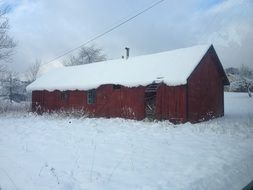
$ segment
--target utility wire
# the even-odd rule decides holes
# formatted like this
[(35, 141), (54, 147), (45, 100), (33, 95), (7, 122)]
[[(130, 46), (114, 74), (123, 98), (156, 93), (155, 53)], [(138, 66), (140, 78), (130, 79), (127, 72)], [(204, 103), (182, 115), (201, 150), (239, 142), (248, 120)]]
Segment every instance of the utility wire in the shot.
[(50, 61), (45, 64), (47, 64), (52, 62), (72, 52), (80, 48), (97, 39), (107, 34), (121, 26), (132, 20), (140, 15), (144, 13), (161, 3), (166, 0), (160, 0), (155, 2), (148, 7), (142, 10), (136, 14), (128, 18), (122, 22), (118, 24), (117, 24), (111, 28), (95, 36), (84, 43), (83, 43), (80, 45), (67, 51), (64, 53), (54, 58)]

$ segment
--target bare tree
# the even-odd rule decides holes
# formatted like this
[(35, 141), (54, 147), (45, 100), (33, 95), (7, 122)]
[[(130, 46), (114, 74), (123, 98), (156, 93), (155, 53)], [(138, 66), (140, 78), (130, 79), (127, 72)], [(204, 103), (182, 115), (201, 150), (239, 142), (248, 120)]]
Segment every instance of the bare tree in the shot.
[(241, 77), (242, 77), (245, 82), (245, 86), (246, 86), (249, 97), (252, 97), (251, 90), (253, 88), (252, 84), (253, 74), (253, 70), (249, 67), (245, 65), (242, 65), (240, 68), (239, 73)]
[(17, 73), (15, 72), (13, 72), (9, 70), (4, 70), (4, 76), (2, 76), (0, 82), (1, 80), (1, 87), (2, 87), (0, 96), (10, 100), (10, 102), (12, 102), (14, 97), (14, 92), (18, 85), (17, 81), (18, 81), (17, 77)]
[(8, 18), (4, 15), (6, 15), (7, 9), (3, 9), (5, 10), (0, 10), (0, 61), (10, 61), (11, 55), (12, 57), (14, 46), (15, 48), (16, 44), (12, 38), (8, 35), (9, 25)]
[(26, 73), (26, 77), (29, 82), (32, 82), (36, 80), (39, 69), (41, 65), (41, 61), (37, 60), (36, 60), (34, 64), (28, 69)]
[(250, 92), (250, 87), (248, 85), (248, 93), (249, 97), (252, 97), (251, 90)]
[(253, 71), (251, 67), (250, 69), (250, 67), (245, 65), (241, 65), (239, 72), (242, 77), (253, 78)]
[(5, 74), (7, 70), (6, 65), (0, 65), (0, 82), (3, 77), (4, 79)]
[(79, 52), (77, 56), (71, 56), (68, 62), (67, 60), (64, 64), (67, 66), (79, 65), (92, 63), (95, 62), (102, 61), (106, 60), (106, 56), (103, 52), (101, 48), (98, 48), (93, 45), (86, 47), (82, 47)]

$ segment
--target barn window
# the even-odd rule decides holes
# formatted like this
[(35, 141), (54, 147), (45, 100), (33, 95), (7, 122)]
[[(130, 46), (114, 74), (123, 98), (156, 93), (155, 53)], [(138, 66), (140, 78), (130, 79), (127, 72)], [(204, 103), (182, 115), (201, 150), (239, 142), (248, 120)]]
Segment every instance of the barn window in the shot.
[(113, 85), (113, 89), (121, 89), (121, 85)]
[(68, 92), (66, 91), (62, 91), (60, 95), (61, 100), (67, 100), (68, 98)]
[(96, 90), (94, 89), (90, 90), (87, 92), (87, 103), (90, 104), (94, 104), (95, 102), (96, 94)]

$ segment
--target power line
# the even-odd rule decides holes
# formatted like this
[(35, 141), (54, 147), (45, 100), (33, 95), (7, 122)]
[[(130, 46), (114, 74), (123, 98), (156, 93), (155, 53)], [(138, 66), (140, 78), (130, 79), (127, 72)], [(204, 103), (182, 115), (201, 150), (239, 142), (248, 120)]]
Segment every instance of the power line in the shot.
[(155, 2), (146, 8), (142, 10), (136, 14), (128, 18), (122, 22), (118, 24), (117, 24), (111, 28), (95, 36), (87, 41), (76, 47), (71, 49), (60, 55), (51, 60), (52, 61), (47, 62), (47, 64), (52, 62), (72, 52), (78, 49), (99, 38), (107, 34), (121, 26), (132, 20), (140, 15), (144, 13), (161, 3), (166, 0), (160, 0)]

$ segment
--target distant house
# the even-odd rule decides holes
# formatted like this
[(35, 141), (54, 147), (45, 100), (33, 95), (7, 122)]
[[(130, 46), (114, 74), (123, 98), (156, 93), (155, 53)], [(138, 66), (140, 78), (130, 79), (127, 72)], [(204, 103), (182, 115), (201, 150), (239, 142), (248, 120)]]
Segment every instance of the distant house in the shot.
[(174, 122), (197, 122), (224, 115), (224, 85), (229, 85), (229, 82), (219, 59), (212, 45), (201, 45), (154, 54), (132, 57), (127, 59), (111, 60), (85, 65), (60, 68), (44, 75), (28, 86), (27, 90), (32, 91), (32, 110), (41, 113), (41, 112), (73, 109), (78, 110), (84, 110), (91, 115), (95, 117), (120, 117), (141, 120), (145, 118), (151, 118), (161, 120), (165, 119)]

